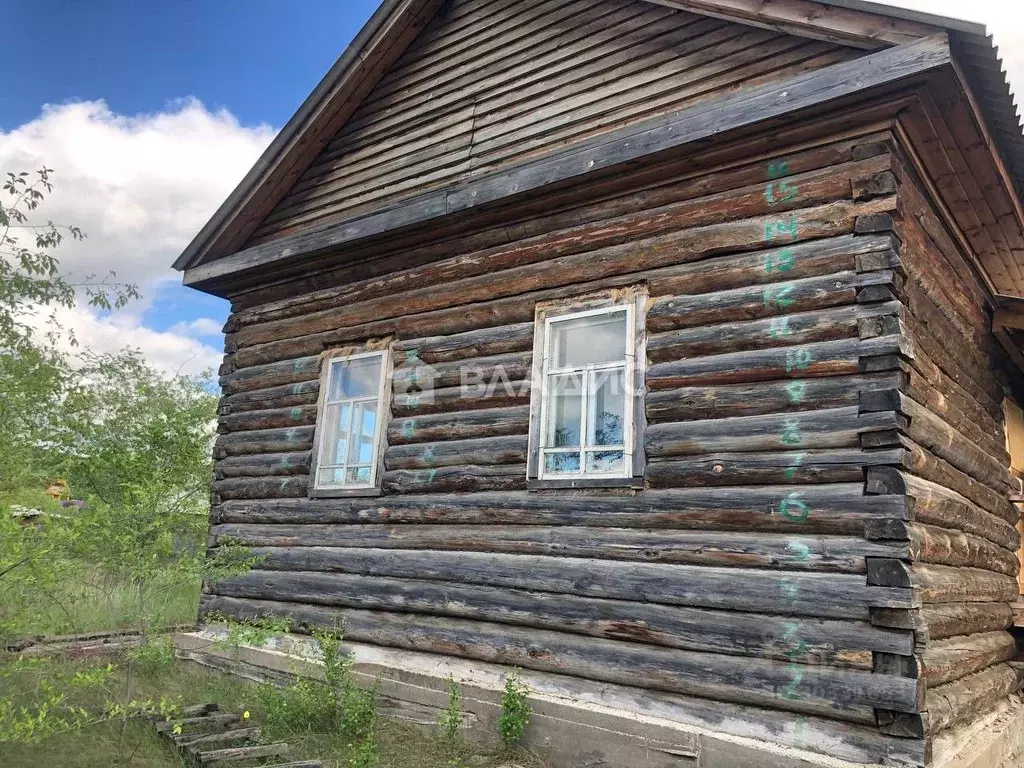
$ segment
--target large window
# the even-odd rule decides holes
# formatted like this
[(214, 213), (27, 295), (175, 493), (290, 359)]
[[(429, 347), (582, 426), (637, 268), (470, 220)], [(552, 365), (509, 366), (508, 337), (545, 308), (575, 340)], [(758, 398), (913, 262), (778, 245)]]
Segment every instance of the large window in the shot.
[(541, 380), (534, 392), (540, 396), (539, 408), (534, 410), (534, 477), (546, 481), (590, 479), (594, 480), (631, 478), (634, 474), (634, 401), (636, 366), (635, 333), (634, 327), (636, 307), (631, 303), (543, 317)]
[(314, 488), (319, 491), (373, 489), (378, 485), (380, 446), (386, 403), (384, 399), (387, 355), (381, 351), (331, 359), (327, 361), (322, 383), (321, 405), (317, 429), (318, 435)]

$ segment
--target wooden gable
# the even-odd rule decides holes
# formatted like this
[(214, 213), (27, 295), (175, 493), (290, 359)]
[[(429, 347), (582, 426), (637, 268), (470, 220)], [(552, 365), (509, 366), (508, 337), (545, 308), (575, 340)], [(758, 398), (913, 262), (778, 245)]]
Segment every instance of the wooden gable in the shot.
[(449, 186), (714, 97), (782, 79), (865, 54), (857, 48), (702, 15), (641, 0), (448, 0), (246, 243), (248, 247), (364, 214), (433, 189)]

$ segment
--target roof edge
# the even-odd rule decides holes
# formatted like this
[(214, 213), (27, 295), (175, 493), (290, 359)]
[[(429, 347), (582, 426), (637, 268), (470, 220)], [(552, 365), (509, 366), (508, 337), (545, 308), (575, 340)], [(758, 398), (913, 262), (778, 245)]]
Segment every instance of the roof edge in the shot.
[(350, 42), (343, 53), (280, 131), (254, 165), (175, 261), (172, 266), (177, 270), (182, 271), (198, 262), (204, 249), (233, 217), (241, 212), (253, 193), (264, 185), (274, 171), (295, 147), (295, 140), (299, 138), (313, 117), (337, 95), (336, 90), (379, 38), (391, 19), (423, 3), (419, 0), (385, 0)]

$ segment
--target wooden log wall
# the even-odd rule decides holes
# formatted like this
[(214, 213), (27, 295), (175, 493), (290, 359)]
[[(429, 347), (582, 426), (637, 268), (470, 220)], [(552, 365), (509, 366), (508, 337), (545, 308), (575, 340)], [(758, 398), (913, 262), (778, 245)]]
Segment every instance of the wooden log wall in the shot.
[[(265, 557), (252, 573), (207, 585), (202, 610), (240, 616), (282, 612), (307, 625), (342, 623), (351, 640), (463, 656), (632, 686), (692, 707), (744, 706), (753, 718), (796, 717), (801, 726), (777, 737), (802, 747), (826, 749), (849, 758), (878, 763), (894, 752), (892, 736), (878, 732), (878, 717), (921, 716), (928, 679), (951, 681), (952, 643), (935, 673), (910, 675), (900, 663), (920, 657), (920, 629), (884, 616), (977, 626), (983, 648), (962, 663), (974, 669), (998, 651), (999, 615), (925, 617), (934, 606), (964, 605), (967, 580), (955, 570), (966, 557), (973, 587), (998, 596), (1002, 549), (1010, 543), (1004, 518), (959, 491), (937, 491), (925, 502), (902, 488), (865, 490), (866, 473), (877, 467), (876, 485), (906, 467), (917, 412), (900, 396), (911, 371), (903, 248), (891, 221), (898, 212), (897, 157), (875, 135), (815, 144), (780, 154), (757, 153), (612, 199), (585, 202), (506, 228), (503, 238), (480, 232), (445, 241), (432, 258), (383, 275), (353, 270), (314, 291), (284, 285), (237, 297), (227, 336), (211, 542), (243, 542)], [(648, 290), (644, 489), (527, 490), (526, 461), (533, 322), (536, 303), (639, 286)], [(384, 457), (383, 494), (376, 498), (310, 499), (307, 492), (322, 352), (366, 345), (391, 347), (399, 382), (419, 365), (433, 368), (422, 393), (393, 396)], [(871, 583), (879, 563), (904, 565), (908, 578), (896, 586)], [(917, 437), (936, 467), (960, 473), (937, 443)], [(942, 525), (967, 509), (974, 515), (969, 529)], [(923, 740), (909, 736), (899, 747), (923, 756)], [(920, 604), (925, 584), (945, 600)], [(936, 565), (918, 565), (926, 551)]]
[(725, 93), (789, 77), (862, 55), (857, 49), (708, 17), (636, 0), (449, 0), (255, 233), (250, 245), (325, 224), (498, 168)]
[(926, 736), (930, 741), (942, 730), (977, 718), (1024, 685), (1019, 667), (1010, 663), (1017, 655), (1016, 641), (1008, 630), (1014, 618), (1010, 604), (1018, 595), (1018, 512), (1008, 499), (1012, 486), (1004, 431), (1002, 401), (1007, 364), (991, 329), (990, 301), (983, 286), (913, 165), (900, 161), (895, 169), (900, 180), (897, 212), (888, 219), (878, 218), (876, 230), (891, 228), (901, 240), (906, 279), (899, 293), (901, 330), (913, 352), (903, 363), (904, 383), (899, 392), (866, 393), (860, 409), (899, 413), (904, 420), (899, 436), (901, 458), (897, 467), (876, 467), (867, 469), (869, 492), (907, 494), (907, 519), (869, 525), (869, 537), (876, 542), (909, 544), (914, 553), (910, 562), (884, 558), (867, 561), (870, 584), (913, 588), (922, 605), (913, 611), (877, 609), (872, 616), (876, 626), (911, 627), (915, 632), (915, 653), (911, 659), (878, 654), (875, 662), (925, 681), (925, 702), (921, 714), (883, 713), (881, 723), (887, 734)]

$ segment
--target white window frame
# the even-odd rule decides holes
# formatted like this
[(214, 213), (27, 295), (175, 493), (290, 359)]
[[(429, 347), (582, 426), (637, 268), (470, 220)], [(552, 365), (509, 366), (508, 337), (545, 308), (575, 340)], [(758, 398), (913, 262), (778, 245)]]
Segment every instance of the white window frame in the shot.
[[(316, 427), (317, 434), (312, 465), (311, 490), (315, 493), (338, 493), (375, 491), (379, 489), (383, 451), (383, 441), (386, 434), (387, 421), (385, 408), (389, 406), (387, 399), (391, 359), (390, 350), (376, 350), (365, 352), (332, 356), (324, 361), (324, 369), (321, 381), (321, 392)], [(339, 469), (346, 470), (352, 467), (366, 467), (366, 463), (351, 464), (347, 461), (350, 445), (346, 444), (345, 453), (346, 461), (342, 464), (324, 463), (325, 440), (327, 432), (325, 420), (328, 409), (333, 406), (352, 405), (354, 414), (356, 404), (374, 402), (374, 398), (370, 396), (330, 399), (332, 374), (336, 364), (372, 357), (380, 357), (380, 375), (376, 400), (377, 412), (372, 456), (369, 463), (370, 479), (368, 483), (320, 483), (320, 472), (325, 469)], [(354, 422), (350, 426), (348, 441), (352, 439)]]
[[(633, 303), (622, 303), (544, 317), (542, 353), (539, 420), (535, 427), (538, 436), (536, 477), (542, 481), (616, 480), (632, 478), (634, 474), (634, 385), (636, 374), (636, 348), (635, 307)], [(591, 317), (625, 313), (625, 357), (623, 361), (556, 368), (552, 367), (552, 328), (555, 324)], [(596, 376), (600, 372), (622, 370), (626, 389), (623, 412), (623, 444), (614, 446), (592, 446), (587, 443), (591, 425), (590, 400)], [(570, 448), (544, 448), (552, 399), (551, 386), (556, 377), (578, 373), (582, 379), (581, 426), (580, 445), (575, 452)], [(621, 450), (623, 454), (622, 470), (611, 473), (586, 471), (586, 454)], [(550, 472), (546, 470), (546, 456), (561, 453), (578, 453), (580, 460), (580, 472)]]

